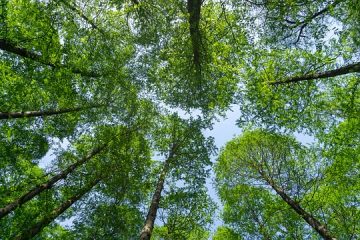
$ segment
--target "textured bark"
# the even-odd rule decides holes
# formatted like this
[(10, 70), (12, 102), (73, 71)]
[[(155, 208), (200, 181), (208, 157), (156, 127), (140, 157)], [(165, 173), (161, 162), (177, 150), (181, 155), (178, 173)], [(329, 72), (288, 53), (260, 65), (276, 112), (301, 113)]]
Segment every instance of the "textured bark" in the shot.
[(76, 112), (88, 109), (102, 107), (106, 105), (95, 105), (93, 106), (85, 107), (81, 107), (65, 109), (54, 110), (34, 111), (12, 112), (0, 112), (0, 119), (6, 119), (21, 118), (40, 117), (55, 115), (67, 113), (72, 112)]
[(17, 240), (23, 240), (30, 239), (37, 235), (37, 234), (41, 232), (42, 229), (48, 225), (64, 212), (70, 207), (77, 201), (92, 189), (100, 180), (101, 179), (96, 179), (93, 181), (87, 186), (82, 189), (75, 195), (74, 195), (66, 201), (62, 203), (59, 207), (54, 210), (48, 215), (44, 217), (39, 221), (33, 225), (29, 228), (23, 231), (17, 236), (14, 238)]
[(96, 72), (89, 72), (85, 71), (75, 68), (70, 68), (66, 66), (62, 65), (59, 65), (48, 61), (40, 54), (32, 52), (29, 50), (17, 46), (13, 43), (5, 39), (0, 39), (0, 49), (5, 51), (10, 52), (19, 56), (30, 59), (53, 68), (68, 68), (70, 69), (72, 73), (79, 74), (83, 76), (90, 77), (98, 77), (103, 76), (103, 75), (95, 73)]
[(86, 156), (81, 159), (73, 164), (67, 167), (65, 170), (54, 176), (49, 180), (42, 184), (32, 189), (17, 199), (6, 206), (0, 209), (0, 219), (4, 217), (8, 214), (13, 211), (18, 207), (34, 198), (34, 197), (38, 195), (45, 190), (50, 189), (52, 188), (55, 183), (62, 179), (64, 179), (77, 168), (82, 165), (88, 161), (103, 150), (105, 149), (106, 145), (102, 146), (94, 149)]
[(201, 74), (201, 37), (200, 30), (199, 25), (200, 27), (201, 6), (201, 0), (188, 0), (187, 3), (187, 8), (189, 15), (190, 34), (191, 38), (192, 45), (193, 51), (193, 60), (197, 74)]
[(265, 180), (276, 192), (285, 202), (311, 226), (316, 232), (318, 232), (321, 237), (327, 240), (336, 240), (336, 238), (332, 236), (328, 230), (325, 225), (321, 224), (316, 218), (309, 213), (304, 210), (300, 205), (289, 196), (279, 187), (274, 183), (275, 182), (263, 173), (261, 171), (260, 173)]
[(348, 74), (353, 73), (360, 73), (360, 61), (356, 63), (350, 64), (339, 68), (327, 71), (310, 74), (308, 74), (296, 77), (289, 78), (281, 81), (275, 81), (269, 83), (272, 85), (277, 85), (282, 84), (299, 82), (304, 81), (313, 80), (317, 79), (334, 77)]
[(166, 161), (165, 161), (157, 183), (156, 189), (153, 195), (152, 201), (149, 209), (148, 212), (145, 223), (142, 230), (140, 234), (140, 239), (143, 240), (150, 240), (151, 236), (154, 226), (155, 218), (156, 220), (157, 210), (158, 210), (161, 197), (161, 193), (163, 189), (166, 176), (169, 170), (169, 168), (170, 162), (173, 156), (173, 151), (172, 151)]

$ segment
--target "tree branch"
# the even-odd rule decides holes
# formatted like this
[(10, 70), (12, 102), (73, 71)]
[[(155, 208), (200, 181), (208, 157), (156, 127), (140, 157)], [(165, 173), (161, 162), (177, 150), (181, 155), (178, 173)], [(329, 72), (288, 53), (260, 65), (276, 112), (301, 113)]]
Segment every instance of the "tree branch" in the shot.
[(10, 119), (21, 118), (40, 117), (56, 115), (73, 112), (76, 112), (88, 109), (97, 108), (107, 106), (105, 105), (92, 105), (94, 106), (84, 107), (68, 108), (64, 109), (54, 110), (34, 111), (11, 112), (0, 112), (0, 119)]
[(353, 73), (360, 73), (360, 62), (356, 62), (356, 63), (351, 64), (335, 69), (317, 73), (307, 74), (300, 76), (291, 77), (283, 80), (277, 81), (273, 81), (267, 82), (271, 85), (277, 85), (290, 83), (294, 83), (304, 81), (308, 81), (318, 79), (334, 77), (348, 74)]
[(77, 74), (88, 77), (98, 77), (103, 76), (103, 75), (93, 72), (84, 71), (77, 68), (74, 68), (59, 64), (56, 64), (44, 59), (44, 58), (41, 54), (33, 52), (24, 48), (17, 46), (13, 43), (5, 39), (0, 39), (0, 49), (17, 55), (25, 58), (30, 59), (36, 62), (43, 64), (52, 68), (68, 68), (70, 69), (72, 73)]
[(74, 4), (69, 3), (69, 2), (64, 0), (60, 0), (63, 4), (71, 10), (75, 12), (77, 14), (83, 19), (91, 25), (93, 29), (95, 29), (101, 33), (101, 34), (106, 35), (103, 29), (99, 28), (95, 23), (94, 21), (90, 19)]

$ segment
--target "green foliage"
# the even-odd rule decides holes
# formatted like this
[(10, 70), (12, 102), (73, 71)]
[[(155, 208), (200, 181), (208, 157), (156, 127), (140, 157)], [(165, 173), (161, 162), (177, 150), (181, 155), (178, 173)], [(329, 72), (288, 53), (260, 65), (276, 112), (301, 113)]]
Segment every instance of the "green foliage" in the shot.
[(210, 225), (213, 221), (213, 217), (216, 205), (209, 197), (206, 192), (206, 189), (191, 189), (193, 186), (178, 188), (172, 186), (170, 191), (166, 193), (161, 203), (161, 209), (159, 209), (159, 218), (163, 225), (156, 228), (155, 227), (153, 239), (208, 239), (209, 229)]
[(243, 239), (239, 235), (234, 232), (229, 228), (222, 226), (217, 228), (215, 233), (212, 239), (215, 240), (220, 240), (224, 239), (233, 240), (239, 240)]
[[(57, 218), (61, 220), (75, 219), (69, 227), (56, 220), (44, 227), (34, 239), (133, 239), (138, 237), (164, 161), (169, 158), (169, 165), (152, 239), (208, 239), (211, 234), (216, 207), (205, 186), (211, 176), (212, 157), (216, 152), (213, 137), (205, 137), (215, 117), (224, 115), (233, 103), (240, 107), (238, 126), (248, 130), (240, 137), (230, 141), (220, 154), (214, 169), (216, 173), (216, 186), (224, 207), (221, 217), (224, 223), (213, 235), (213, 239), (317, 239), (316, 235), (270, 188), (264, 176), (268, 177), (308, 211), (323, 222), (338, 239), (355, 239), (360, 237), (359, 126), (360, 101), (359, 94), (359, 68), (333, 77), (286, 83), (280, 81), (331, 71), (359, 62), (360, 31), (359, 27), (360, 5), (356, 0), (284, 1), (201, 1), (199, 21), (195, 24), (189, 7), (192, 1), (166, 0), (98, 0), (80, 1), (2, 0), (0, 4), (0, 83), (0, 127), (0, 209), (67, 169), (99, 146), (105, 149), (70, 171), (68, 175), (0, 219), (0, 234), (2, 239), (10, 239), (40, 221), (94, 180), (101, 177), (100, 182)], [(294, 132), (309, 134), (315, 140), (311, 146), (303, 146), (290, 136)], [(36, 112), (38, 116), (21, 116), (28, 112)]]
[[(301, 204), (312, 216), (326, 222), (326, 226), (333, 234), (341, 239), (357, 236), (358, 232), (355, 221), (358, 221), (356, 205), (358, 188), (357, 177), (349, 176), (351, 172), (356, 175), (353, 159), (358, 153), (348, 158), (342, 156), (340, 152), (346, 153), (348, 149), (344, 151), (336, 147), (337, 154), (330, 153), (331, 150), (323, 153), (314, 148), (306, 149), (297, 143), (293, 138), (265, 131), (257, 130), (245, 133), (228, 143), (221, 153), (215, 168), (217, 188), (224, 204), (223, 217), (224, 223), (234, 231), (248, 238), (270, 238), (286, 239), (309, 238), (314, 235), (299, 216), (281, 199), (269, 190), (277, 186), (296, 202)], [(347, 169), (349, 163), (339, 162), (346, 159), (353, 165)], [(347, 216), (346, 224), (339, 223), (345, 220), (343, 216)], [(351, 124), (342, 126), (355, 126)], [(327, 159), (322, 156), (327, 154)], [(343, 142), (336, 146), (341, 146)], [(349, 151), (358, 151), (354, 149)]]
[(96, 208), (90, 211), (85, 209), (79, 219), (75, 221), (74, 228), (72, 232), (72, 237), (68, 239), (87, 239), (91, 238), (112, 239), (133, 239), (137, 238), (138, 233), (142, 226), (143, 218), (141, 212), (137, 209), (126, 205), (114, 204), (110, 205), (104, 204), (103, 205), (99, 204)]

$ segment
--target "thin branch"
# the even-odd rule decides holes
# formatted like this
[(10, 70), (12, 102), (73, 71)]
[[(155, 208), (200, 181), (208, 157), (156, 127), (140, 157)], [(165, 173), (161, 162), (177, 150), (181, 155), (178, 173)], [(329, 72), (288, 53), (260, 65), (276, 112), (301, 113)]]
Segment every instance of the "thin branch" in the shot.
[(8, 40), (0, 38), (0, 49), (17, 55), (25, 58), (30, 59), (36, 62), (43, 64), (52, 68), (68, 68), (70, 69), (72, 73), (77, 74), (88, 77), (99, 77), (103, 76), (103, 75), (93, 72), (84, 71), (77, 68), (70, 67), (65, 65), (57, 64), (49, 61), (45, 59), (43, 55), (38, 53), (33, 52), (24, 48), (20, 47)]
[(99, 28), (92, 19), (88, 18), (76, 5), (75, 3), (73, 4), (72, 4), (65, 0), (60, 0), (61, 4), (62, 3), (71, 10), (75, 12), (77, 14), (83, 19), (91, 25), (93, 29), (95, 29), (101, 33), (101, 34), (106, 35), (106, 34), (103, 29)]
[[(286, 18), (283, 20), (288, 24), (290, 24), (290, 26), (288, 25), (285, 26), (295, 29), (299, 27), (298, 33), (297, 39), (293, 43), (293, 44), (297, 44), (300, 41), (301, 37), (305, 37), (303, 34), (303, 33), (305, 29), (311, 21), (324, 14), (337, 5), (343, 1), (341, 0), (335, 0), (334, 2), (328, 5), (324, 8), (317, 12), (309, 16), (306, 16), (305, 19), (301, 21), (293, 20)], [(292, 34), (290, 34), (286, 36), (282, 39), (284, 40), (290, 37), (291, 37)]]

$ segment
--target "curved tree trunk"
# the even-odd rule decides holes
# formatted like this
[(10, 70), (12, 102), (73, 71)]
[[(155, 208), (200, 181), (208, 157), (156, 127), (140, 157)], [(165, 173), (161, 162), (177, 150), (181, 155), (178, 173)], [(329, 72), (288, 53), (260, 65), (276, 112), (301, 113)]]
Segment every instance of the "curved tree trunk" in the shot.
[(35, 224), (33, 225), (29, 228), (23, 231), (13, 239), (18, 240), (25, 240), (30, 239), (37, 235), (42, 229), (48, 225), (75, 203), (77, 201), (92, 189), (100, 180), (101, 179), (96, 179), (93, 181), (87, 186), (82, 189), (75, 195), (74, 195), (66, 201), (62, 203), (59, 207), (54, 210), (48, 215), (44, 217), (39, 221)]
[(23, 195), (6, 206), (0, 209), (0, 219), (4, 217), (8, 214), (16, 209), (16, 208), (29, 201), (42, 192), (47, 189), (51, 189), (55, 183), (62, 179), (64, 179), (77, 168), (82, 165), (88, 161), (97, 154), (101, 152), (101, 151), (105, 149), (106, 145), (103, 145), (102, 147), (96, 148), (89, 153), (89, 154), (73, 164), (68, 167), (63, 171), (56, 175), (46, 182), (32, 189)]

